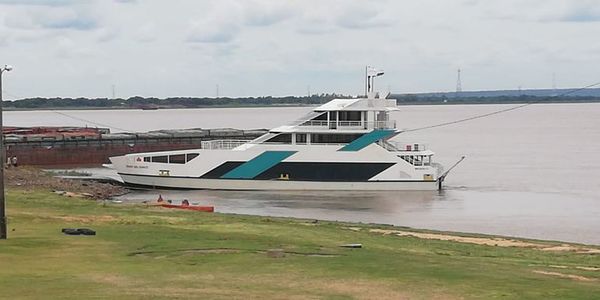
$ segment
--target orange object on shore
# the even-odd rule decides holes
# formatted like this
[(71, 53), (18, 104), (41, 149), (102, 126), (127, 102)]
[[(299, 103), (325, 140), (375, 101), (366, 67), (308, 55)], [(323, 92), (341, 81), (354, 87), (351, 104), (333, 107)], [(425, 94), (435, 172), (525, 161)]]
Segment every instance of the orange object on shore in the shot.
[(189, 201), (185, 198), (179, 205), (175, 204), (172, 204), (171, 200), (169, 200), (165, 201), (162, 196), (163, 195), (159, 195), (158, 199), (154, 205), (159, 206), (166, 208), (186, 209), (189, 210), (205, 212), (214, 212), (214, 207), (212, 206), (208, 206), (190, 205)]
[(184, 209), (189, 210), (205, 212), (214, 212), (214, 207), (212, 206), (205, 206), (187, 205), (183, 205), (165, 204), (160, 204), (161, 207), (168, 208)]

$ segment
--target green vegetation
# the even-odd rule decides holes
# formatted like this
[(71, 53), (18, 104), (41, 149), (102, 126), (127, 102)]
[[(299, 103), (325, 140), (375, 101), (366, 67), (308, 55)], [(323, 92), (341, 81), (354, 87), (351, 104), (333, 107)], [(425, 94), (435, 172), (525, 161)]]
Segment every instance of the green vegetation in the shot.
[(131, 108), (135, 109), (156, 108), (187, 108), (210, 107), (229, 107), (252, 106), (269, 106), (312, 105), (324, 103), (335, 98), (351, 98), (348, 96), (333, 94), (323, 94), (307, 97), (297, 97), (293, 96), (279, 97), (246, 97), (234, 98), (222, 97), (218, 98), (176, 97), (162, 99), (151, 97), (147, 98), (138, 96), (125, 99), (93, 98), (95, 99), (83, 98), (30, 98), (12, 101), (4, 101), (4, 107), (8, 109), (45, 109), (60, 108), (67, 109), (71, 108), (84, 109), (124, 109)]
[[(230, 107), (273, 106), (291, 106), (314, 105), (325, 103), (335, 98), (351, 98), (350, 96), (335, 94), (321, 94), (308, 97), (287, 96), (283, 97), (250, 97), (230, 98), (226, 97), (214, 98), (176, 97), (163, 99), (155, 98), (133, 97), (126, 99), (90, 98), (30, 98), (12, 101), (4, 101), (4, 107), (9, 110), (46, 109), (145, 109), (170, 108)], [(396, 99), (399, 105), (432, 104), (487, 104), (510, 103), (579, 103), (600, 102), (600, 97), (590, 96), (580, 96), (558, 97), (521, 95), (517, 96), (457, 96), (451, 92), (446, 95), (426, 95), (412, 94), (392, 95), (391, 98)]]
[[(112, 299), (169, 298), (229, 299), (233, 298), (322, 299), (476, 298), (535, 299), (598, 299), (600, 287), (600, 254), (542, 250), (522, 247), (499, 247), (457, 242), (385, 235), (371, 231), (376, 228), (419, 232), (411, 229), (386, 226), (362, 225), (290, 219), (190, 212), (143, 206), (119, 205), (59, 196), (43, 190), (31, 191), (13, 187), (8, 193), (9, 239), (0, 242), (0, 297), (8, 299), (51, 298), (71, 299), (108, 298)], [(97, 236), (68, 236), (61, 233), (63, 227), (85, 227), (97, 230)], [(276, 248), (284, 249), (285, 258), (270, 258), (265, 251)], [(363, 249), (340, 248), (344, 243), (363, 243)], [(552, 242), (524, 241), (550, 247)]]

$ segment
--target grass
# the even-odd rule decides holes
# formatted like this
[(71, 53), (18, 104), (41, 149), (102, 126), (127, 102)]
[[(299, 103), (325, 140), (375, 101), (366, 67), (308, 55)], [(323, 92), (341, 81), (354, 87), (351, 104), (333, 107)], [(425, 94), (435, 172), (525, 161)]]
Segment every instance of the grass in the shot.
[[(597, 299), (600, 294), (600, 270), (585, 270), (577, 267), (600, 267), (600, 254), (544, 251), (527, 248), (486, 246), (474, 244), (377, 234), (368, 231), (373, 228), (398, 229), (390, 226), (361, 225), (330, 222), (313, 223), (306, 220), (200, 213), (141, 206), (118, 205), (64, 197), (43, 190), (29, 191), (11, 188), (8, 192), (9, 239), (0, 242), (0, 297), (10, 299), (76, 299), (99, 298), (124, 299), (198, 298), (207, 299), (263, 298), (286, 299), (491, 299)], [(97, 236), (68, 236), (61, 233), (63, 227), (87, 227), (97, 230)], [(274, 248), (283, 249), (287, 254), (282, 258), (269, 258), (265, 251)], [(350, 249), (338, 247), (346, 243), (363, 243), (363, 249)]]

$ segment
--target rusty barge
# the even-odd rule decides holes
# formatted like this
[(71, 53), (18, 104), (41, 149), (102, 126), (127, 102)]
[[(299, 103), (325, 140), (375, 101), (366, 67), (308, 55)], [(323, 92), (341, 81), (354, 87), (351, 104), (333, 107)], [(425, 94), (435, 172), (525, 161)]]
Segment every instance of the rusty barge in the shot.
[(107, 158), (130, 153), (193, 149), (201, 148), (204, 141), (229, 139), (236, 140), (250, 140), (267, 133), (266, 129), (245, 130), (226, 128), (205, 129), (201, 128), (163, 130), (140, 133), (112, 133), (106, 128), (68, 127), (4, 127), (3, 131), (6, 150), (6, 157), (11, 158), (16, 157), (19, 165), (55, 166), (84, 165), (99, 165), (110, 162)]

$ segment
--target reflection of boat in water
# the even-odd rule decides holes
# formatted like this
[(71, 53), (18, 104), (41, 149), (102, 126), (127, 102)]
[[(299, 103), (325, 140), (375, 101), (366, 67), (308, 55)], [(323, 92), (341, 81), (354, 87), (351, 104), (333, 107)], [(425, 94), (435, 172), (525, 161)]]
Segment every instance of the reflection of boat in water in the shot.
[(367, 98), (336, 99), (316, 108), (302, 119), (292, 124), (275, 128), (262, 136), (250, 141), (219, 140), (203, 142), (202, 149), (131, 154), (110, 158), (113, 166), (126, 184), (156, 187), (199, 189), (256, 190), (433, 190), (439, 188), (444, 177), (440, 166), (431, 160), (434, 153), (421, 144), (402, 144), (390, 140), (402, 132), (396, 129), (395, 121), (389, 120), (389, 112), (398, 110), (395, 100), (379, 96), (372, 88), (374, 78), (384, 73), (368, 68), (367, 73)]

